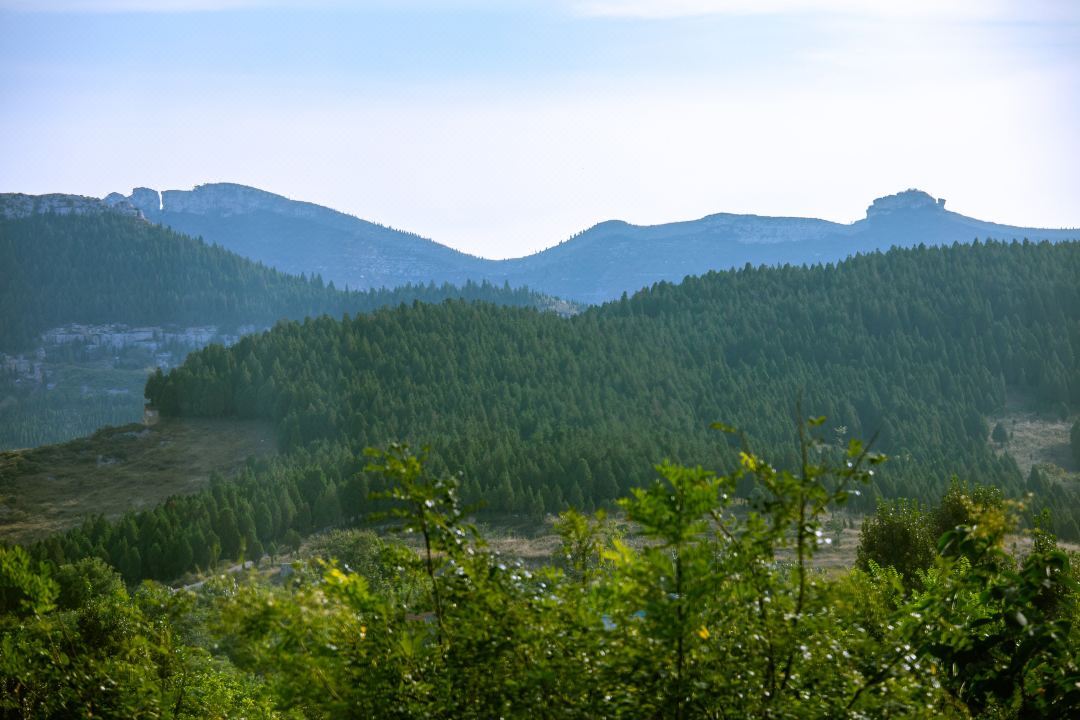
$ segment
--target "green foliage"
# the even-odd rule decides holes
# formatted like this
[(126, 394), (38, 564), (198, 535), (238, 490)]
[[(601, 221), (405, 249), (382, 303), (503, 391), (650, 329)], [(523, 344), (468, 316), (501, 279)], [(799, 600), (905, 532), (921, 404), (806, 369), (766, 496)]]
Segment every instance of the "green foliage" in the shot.
[(1005, 499), (1000, 488), (986, 485), (969, 486), (954, 479), (935, 510), (928, 519), (929, 531), (935, 545), (941, 536), (961, 526), (974, 524), (976, 517), (990, 512), (1003, 510), (1005, 506)]
[(560, 514), (554, 528), (561, 538), (560, 554), (565, 564), (564, 570), (569, 578), (575, 579), (581, 583), (584, 588), (590, 585), (596, 574), (605, 564), (602, 558), (602, 549), (613, 539), (613, 534), (604, 511), (597, 511), (592, 517), (571, 509)]
[[(363, 531), (334, 532), (314, 539), (307, 548), (319, 558), (283, 579), (268, 582), (255, 573), (217, 576), (193, 594), (146, 582), (128, 595), (100, 563), (91, 561), (59, 569), (62, 607), (0, 612), (0, 717), (60, 717), (517, 718), (905, 717), (982, 718), (1066, 717), (1080, 700), (1076, 569), (1039, 520), (1033, 551), (1018, 565), (1001, 549), (1012, 506), (958, 486), (948, 504), (968, 508), (964, 522), (947, 532), (915, 591), (909, 591), (899, 571), (867, 559), (866, 567), (833, 577), (812, 571), (811, 558), (828, 539), (821, 530), (855, 490), (867, 486), (883, 459), (854, 440), (842, 449), (823, 438), (817, 418), (801, 424), (796, 468), (781, 470), (744, 445), (735, 468), (723, 474), (669, 462), (656, 466), (658, 477), (621, 502), (629, 520), (639, 525), (646, 540), (636, 548), (617, 538), (604, 514), (564, 513), (560, 519), (565, 567), (526, 568), (493, 552), (463, 524), (456, 488), (470, 480), (439, 474), (403, 444), (370, 453), (372, 473), (389, 484), (379, 494), (400, 526), (427, 541), (402, 545)], [(24, 553), (14, 565), (24, 587), (51, 581)], [(753, 506), (733, 495), (739, 485), (752, 487)]]
[(936, 507), (927, 511), (911, 500), (882, 501), (879, 505), (876, 514), (865, 520), (860, 533), (860, 542), (857, 552), (857, 566), (867, 571), (872, 564), (897, 570), (907, 588), (920, 587), (923, 575), (933, 564), (940, 538), (959, 527), (973, 524), (976, 517), (989, 512), (1001, 512), (1005, 506), (1005, 499), (1000, 489), (983, 485), (971, 487), (955, 479)]
[(327, 561), (338, 561), (344, 568), (368, 577), (378, 571), (383, 566), (385, 542), (371, 530), (345, 530), (337, 529), (328, 533), (315, 536), (309, 541), (306, 552), (309, 556)]
[(82, 558), (74, 563), (61, 565), (54, 576), (59, 589), (57, 606), (66, 610), (77, 610), (103, 598), (122, 600), (127, 599), (127, 593), (121, 577), (112, 567), (97, 557)]
[[(625, 627), (637, 621), (641, 626), (624, 638), (629, 652), (638, 658), (643, 653), (652, 653), (654, 674), (634, 679), (642, 684), (641, 710), (651, 715), (666, 707), (671, 708), (673, 718), (685, 717), (687, 705), (694, 706), (696, 693), (689, 692), (689, 668), (695, 631), (705, 634), (707, 619), (702, 612), (713, 594), (715, 581), (710, 571), (714, 561), (712, 547), (700, 538), (707, 529), (711, 511), (716, 510), (721, 483), (712, 472), (665, 463), (657, 468), (662, 480), (645, 489), (634, 489), (632, 497), (622, 502), (628, 518), (640, 524), (646, 537), (655, 540), (639, 553), (630, 552), (626, 545), (617, 544), (609, 557), (624, 581), (615, 590), (612, 606), (615, 622)], [(646, 641), (639, 646), (634, 642), (638, 637)]]
[(0, 614), (33, 615), (47, 612), (53, 608), (59, 591), (56, 581), (51, 578), (38, 563), (34, 563), (30, 556), (23, 548), (16, 546), (9, 548), (0, 546)]
[(865, 520), (861, 528), (859, 545), (857, 551), (857, 567), (869, 571), (872, 565), (894, 568), (908, 587), (918, 586), (920, 574), (932, 565), (935, 554), (936, 537), (930, 531), (927, 515), (916, 502), (905, 500), (881, 501), (875, 514)]
[(302, 539), (298, 532), (295, 529), (291, 528), (285, 532), (283, 540), (285, 547), (294, 552), (296, 552), (301, 547)]
[(397, 505), (379, 517), (391, 516), (401, 520), (401, 529), (408, 533), (418, 533), (423, 542), (423, 568), (428, 578), (433, 608), (441, 642), (444, 635), (444, 609), (440, 588), (442, 581), (436, 576), (435, 559), (437, 554), (455, 561), (463, 557), (468, 539), (475, 536), (475, 528), (464, 522), (464, 513), (458, 497), (459, 480), (452, 476), (434, 476), (425, 470), (425, 454), (414, 455), (406, 444), (393, 444), (384, 451), (370, 449), (365, 452), (372, 460), (365, 469), (379, 474), (389, 481), (390, 489), (384, 493), (378, 493), (374, 497), (395, 501)]
[(908, 627), (918, 652), (938, 661), (944, 688), (976, 714), (1010, 717), (1063, 717), (1080, 705), (1080, 669), (1075, 616), (1063, 617), (1048, 609), (1047, 597), (1062, 594), (1075, 597), (1078, 589), (1070, 571), (1070, 558), (1060, 550), (1043, 548), (1027, 557), (1020, 569), (1001, 546), (1011, 521), (1004, 508), (981, 506), (974, 512), (971, 524), (961, 525), (945, 534), (941, 541), (942, 557), (926, 592), (913, 603), (921, 622)]
[[(274, 717), (272, 706), (259, 683), (237, 672), (230, 664), (194, 642), (203, 630), (194, 628), (199, 612), (191, 595), (175, 594), (160, 586), (145, 585), (131, 595), (102, 587), (103, 593), (81, 597), (79, 607), (67, 608), (29, 618), (0, 614), (0, 717), (45, 718), (90, 717), (158, 717), (179, 718)], [(101, 578), (101, 569), (85, 565), (69, 574)]]

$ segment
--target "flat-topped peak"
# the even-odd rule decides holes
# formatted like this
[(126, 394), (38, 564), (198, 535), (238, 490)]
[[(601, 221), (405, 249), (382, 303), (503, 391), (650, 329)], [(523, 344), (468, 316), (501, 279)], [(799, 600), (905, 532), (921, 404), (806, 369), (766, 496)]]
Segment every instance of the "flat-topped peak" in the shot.
[(867, 218), (892, 214), (897, 212), (924, 211), (931, 210), (944, 211), (945, 199), (941, 198), (937, 199), (925, 192), (917, 189), (909, 189), (904, 191), (875, 199), (867, 211)]
[(184, 212), (198, 214), (217, 212), (224, 214), (237, 214), (259, 210), (281, 209), (290, 203), (289, 199), (279, 195), (252, 187), (234, 183), (210, 183), (197, 186), (190, 191), (180, 190), (167, 190), (162, 193), (162, 209), (168, 212)]

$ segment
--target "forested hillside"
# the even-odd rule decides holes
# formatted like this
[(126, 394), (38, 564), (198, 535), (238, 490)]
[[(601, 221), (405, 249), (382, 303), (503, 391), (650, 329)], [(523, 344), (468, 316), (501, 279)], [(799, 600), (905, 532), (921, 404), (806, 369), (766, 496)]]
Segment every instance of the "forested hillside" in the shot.
[[(1066, 415), (1080, 403), (1080, 244), (987, 243), (901, 250), (852, 258), (838, 266), (747, 268), (664, 285), (566, 320), (530, 310), (451, 302), (393, 309), (339, 321), (328, 318), (284, 325), (227, 349), (213, 346), (191, 356), (182, 367), (148, 381), (146, 395), (165, 415), (261, 417), (274, 421), (284, 450), (320, 442), (343, 453), (397, 439), (431, 444), (435, 467), (470, 468), (464, 495), (495, 510), (539, 512), (603, 504), (643, 482), (652, 463), (665, 457), (724, 468), (734, 460), (734, 449), (707, 429), (718, 418), (744, 428), (751, 439), (772, 448), (781, 466), (795, 462), (790, 433), (794, 402), (801, 395), (804, 409), (827, 416), (837, 443), (851, 436), (877, 436), (877, 447), (894, 457), (855, 506), (872, 511), (877, 496), (937, 497), (955, 473), (1019, 493), (1026, 485), (1011, 457), (990, 452), (985, 416), (1003, 406), (1007, 386), (1025, 388), (1044, 411)], [(1056, 485), (1054, 491), (1074, 498), (1076, 489)], [(350, 469), (338, 466), (332, 473), (346, 479)]]
[(389, 290), (340, 292), (317, 276), (308, 278), (289, 276), (198, 240), (130, 216), (109, 212), (66, 216), (42, 214), (15, 219), (0, 219), (0, 348), (10, 350), (30, 346), (43, 330), (66, 323), (126, 323), (132, 325), (271, 325), (279, 319), (367, 311), (386, 305), (416, 300), (435, 301), (455, 297), (506, 304), (549, 307), (554, 301), (526, 290), (470, 283), (460, 288), (448, 285), (412, 285)]

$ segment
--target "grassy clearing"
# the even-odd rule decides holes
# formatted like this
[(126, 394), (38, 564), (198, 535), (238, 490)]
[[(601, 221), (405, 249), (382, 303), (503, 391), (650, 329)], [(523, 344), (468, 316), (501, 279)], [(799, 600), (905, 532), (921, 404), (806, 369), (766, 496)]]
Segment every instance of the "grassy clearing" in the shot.
[[(480, 524), (480, 529), (490, 547), (507, 557), (519, 559), (532, 567), (559, 562), (560, 539), (553, 527), (555, 517), (549, 515), (541, 525), (507, 519)], [(822, 540), (810, 562), (812, 567), (827, 574), (841, 573), (855, 567), (863, 516), (840, 513), (825, 523)], [(642, 547), (648, 542), (634, 523), (627, 522), (619, 512), (610, 517), (619, 539), (633, 547)], [(1015, 557), (1023, 557), (1031, 551), (1031, 536), (1026, 532), (1017, 532), (1008, 537), (1006, 547)], [(778, 560), (794, 561), (794, 550), (789, 548), (778, 552)], [(1062, 542), (1060, 546), (1069, 551), (1080, 551), (1080, 545)], [(397, 535), (396, 538), (415, 543), (414, 537)]]
[(164, 420), (151, 426), (136, 424), (103, 429), (90, 436), (61, 444), (25, 450), (0, 452), (0, 542), (32, 541), (79, 524), (85, 517), (98, 514), (113, 518), (125, 512), (150, 507), (173, 495), (190, 494), (207, 485), (212, 470), (227, 475), (235, 471), (249, 456), (264, 456), (276, 451), (271, 427), (262, 423), (225, 420)]
[[(529, 565), (542, 565), (557, 562), (560, 551), (560, 539), (554, 528), (555, 515), (548, 515), (542, 523), (532, 523), (505, 518), (480, 524), (479, 528), (491, 548), (508, 557), (519, 559)], [(839, 521), (834, 525), (827, 523), (821, 543), (812, 560), (813, 566), (825, 571), (841, 571), (854, 567), (862, 520), (861, 516), (839, 514), (835, 517)], [(635, 524), (627, 521), (619, 511), (609, 516), (616, 537), (632, 547), (641, 547), (650, 542), (640, 532), (640, 528)], [(785, 550), (778, 553), (782, 560), (794, 559), (793, 553)]]
[(1010, 392), (1003, 414), (989, 418), (988, 423), (991, 430), (999, 421), (1009, 433), (1009, 440), (1002, 447), (990, 441), (996, 452), (1010, 454), (1018, 465), (1022, 473), (1027, 476), (1033, 466), (1053, 465), (1063, 471), (1065, 475), (1080, 476), (1080, 470), (1071, 454), (1069, 432), (1077, 417), (1070, 417), (1066, 419), (1050, 418), (1032, 411), (1030, 402), (1023, 396), (1014, 392)]

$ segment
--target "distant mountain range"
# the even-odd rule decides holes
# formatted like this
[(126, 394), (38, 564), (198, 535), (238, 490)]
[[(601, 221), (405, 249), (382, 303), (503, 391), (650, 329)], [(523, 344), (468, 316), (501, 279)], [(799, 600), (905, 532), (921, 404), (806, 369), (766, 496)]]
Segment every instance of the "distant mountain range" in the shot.
[(939, 245), (989, 238), (1057, 241), (1080, 238), (1080, 229), (1044, 229), (1017, 227), (981, 221), (944, 209), (945, 202), (917, 189), (875, 199), (863, 219), (848, 225), (812, 218), (773, 217), (720, 213), (696, 220), (641, 227), (618, 221), (603, 222), (556, 246), (523, 258), (493, 261), (463, 253), (417, 235), (379, 225), (324, 207), (237, 184), (219, 183), (198, 186), (191, 191), (136, 188), (129, 197), (114, 192), (103, 201), (123, 212), (139, 211), (149, 220), (197, 237), (289, 273), (318, 274), (338, 287), (363, 289), (398, 286), (407, 283), (486, 281), (527, 287), (551, 295), (591, 303), (603, 302), (662, 281), (679, 281), (686, 276), (751, 264), (805, 264), (837, 261), (856, 253), (887, 249), (892, 246)]
[(951, 244), (985, 237), (1063, 240), (1080, 237), (1079, 230), (1049, 230), (1008, 226), (973, 219), (944, 209), (944, 202), (915, 189), (875, 200), (863, 220), (847, 225), (817, 219), (718, 214), (697, 220), (641, 227), (618, 221), (603, 222), (554, 247), (524, 258), (496, 261), (464, 254), (417, 235), (381, 226), (323, 207), (236, 184), (205, 184), (190, 191), (137, 189), (128, 197), (113, 193), (105, 199), (108, 203), (134, 206), (148, 218), (290, 273), (316, 273), (340, 287), (360, 288), (391, 287), (410, 282), (449, 282), (458, 284), (470, 279), (522, 285), (557, 296), (595, 304), (661, 281), (678, 281), (687, 275), (751, 264), (800, 264), (835, 261), (856, 253), (902, 246)]

